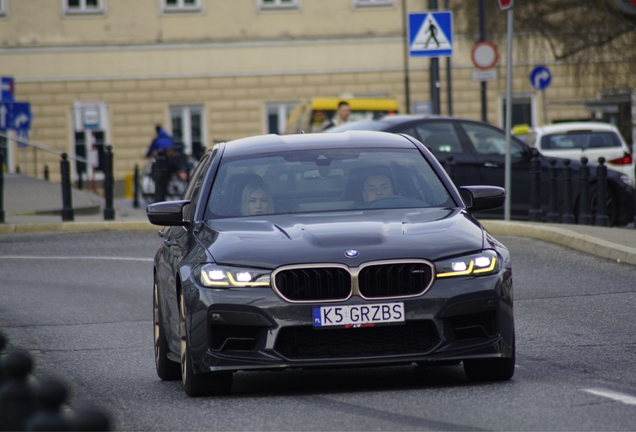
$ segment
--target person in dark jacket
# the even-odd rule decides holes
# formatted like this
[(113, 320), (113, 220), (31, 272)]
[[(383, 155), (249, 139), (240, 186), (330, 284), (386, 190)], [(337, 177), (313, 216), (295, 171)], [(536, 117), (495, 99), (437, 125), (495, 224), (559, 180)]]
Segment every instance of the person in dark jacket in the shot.
[(165, 151), (169, 149), (173, 149), (175, 146), (173, 138), (160, 126), (162, 125), (158, 125), (155, 127), (156, 131), (156, 136), (151, 143), (146, 153), (146, 157), (150, 157), (154, 156), (161, 151)]
[(146, 153), (146, 157), (153, 157), (158, 154), (162, 154), (167, 157), (168, 169), (168, 173), (169, 177), (176, 173), (181, 179), (186, 180), (188, 175), (186, 166), (187, 162), (187, 157), (184, 153), (182, 147), (176, 145), (172, 137), (159, 125), (155, 126), (156, 132), (156, 136), (151, 143)]

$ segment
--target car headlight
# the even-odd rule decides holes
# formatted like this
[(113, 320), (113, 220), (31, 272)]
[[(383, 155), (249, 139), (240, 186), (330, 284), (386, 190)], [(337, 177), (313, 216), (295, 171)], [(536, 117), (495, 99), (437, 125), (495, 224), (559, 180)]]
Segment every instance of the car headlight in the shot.
[(259, 269), (224, 266), (220, 266), (216, 264), (206, 264), (199, 267), (195, 274), (196, 279), (202, 286), (216, 288), (254, 287), (270, 287), (270, 277), (271, 271)]
[(500, 267), (498, 254), (493, 250), (485, 250), (479, 253), (435, 262), (437, 278), (457, 276), (477, 276), (494, 274), (498, 272)]

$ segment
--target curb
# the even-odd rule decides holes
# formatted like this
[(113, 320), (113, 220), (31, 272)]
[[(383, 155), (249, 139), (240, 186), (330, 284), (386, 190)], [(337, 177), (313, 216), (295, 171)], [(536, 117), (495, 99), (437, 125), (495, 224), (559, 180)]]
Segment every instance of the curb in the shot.
[(565, 228), (549, 226), (542, 224), (524, 222), (524, 223), (504, 221), (485, 220), (479, 222), (493, 235), (507, 235), (534, 238), (561, 245), (590, 254), (620, 262), (636, 265), (636, 248), (621, 245), (609, 242), (604, 240), (579, 233)]
[(22, 233), (52, 231), (96, 231), (115, 230), (119, 231), (128, 230), (139, 230), (154, 229), (158, 228), (147, 221), (99, 221), (89, 222), (75, 221), (73, 222), (43, 223), (9, 224), (0, 224), (0, 233)]

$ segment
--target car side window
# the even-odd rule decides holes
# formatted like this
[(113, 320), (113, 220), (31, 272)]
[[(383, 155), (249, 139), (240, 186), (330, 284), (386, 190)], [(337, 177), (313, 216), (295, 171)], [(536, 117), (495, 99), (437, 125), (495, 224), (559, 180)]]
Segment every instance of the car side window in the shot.
[(416, 139), (416, 140), (420, 140), (421, 139), (419, 135), (417, 133), (414, 127), (408, 127), (397, 131), (397, 133), (401, 133), (412, 137)]
[[(482, 155), (498, 155), (505, 156), (506, 152), (506, 145), (505, 132), (485, 126), (477, 124), (462, 122), (462, 126), (478, 153)], [(524, 151), (522, 147), (511, 139), (510, 143), (511, 147), (511, 157), (521, 157)]]
[(454, 126), (451, 122), (429, 122), (419, 123), (415, 127), (424, 145), (429, 148), (432, 152), (439, 153), (464, 153), (463, 148)]
[(214, 155), (211, 156), (205, 155), (196, 168), (184, 193), (183, 199), (188, 199), (192, 202), (184, 207), (183, 214), (185, 220), (191, 220), (196, 208), (196, 202), (200, 192), (207, 171), (211, 161), (214, 157)]

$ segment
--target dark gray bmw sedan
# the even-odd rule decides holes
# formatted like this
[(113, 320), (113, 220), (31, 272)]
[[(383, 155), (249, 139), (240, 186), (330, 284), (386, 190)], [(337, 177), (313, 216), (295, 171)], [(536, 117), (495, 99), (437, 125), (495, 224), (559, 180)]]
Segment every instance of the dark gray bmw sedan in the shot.
[(154, 203), (146, 208), (150, 222), (164, 227), (159, 233), (163, 240), (154, 260), (154, 336), (157, 373), (162, 380), (182, 379), (185, 392), (191, 396), (230, 393), (234, 371), (300, 368), (462, 363), (467, 379), (474, 381), (510, 380), (514, 373), (515, 343), (511, 265), (509, 251), (483, 228), (470, 212), (502, 207), (506, 192), (497, 186), (463, 186), (458, 191), (432, 153), (413, 137), (382, 132), (352, 131), (343, 133), (259, 136), (218, 144), (202, 157), (180, 201)]

